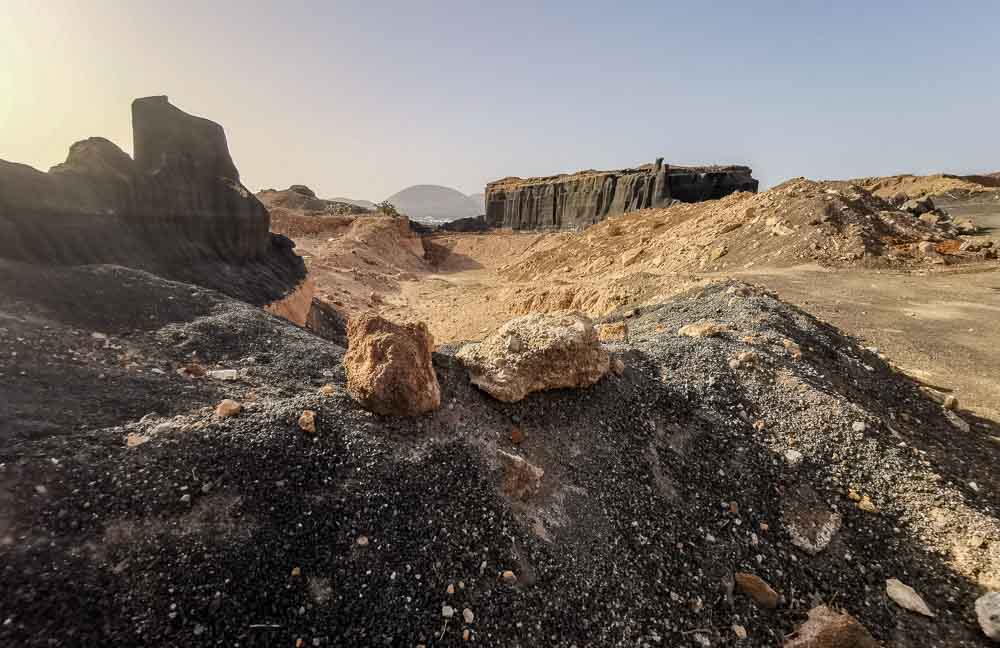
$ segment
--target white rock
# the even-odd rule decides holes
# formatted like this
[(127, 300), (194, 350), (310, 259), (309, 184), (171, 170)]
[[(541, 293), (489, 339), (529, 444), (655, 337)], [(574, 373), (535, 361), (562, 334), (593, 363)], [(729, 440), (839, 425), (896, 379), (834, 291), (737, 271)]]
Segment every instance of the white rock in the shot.
[(864, 432), (867, 428), (866, 423), (859, 421), (852, 423), (852, 431), (857, 432)]
[(920, 595), (912, 588), (896, 579), (888, 579), (886, 582), (886, 592), (889, 598), (905, 609), (930, 617), (935, 616)]
[(471, 609), (467, 608), (463, 608), (463, 618), (466, 624), (471, 624), (474, 620), (474, 614)]
[(952, 411), (946, 409), (942, 411), (952, 426), (964, 433), (969, 433), (971, 428), (967, 422)]
[(980, 597), (975, 604), (975, 608), (979, 624), (986, 636), (995, 641), (1000, 642), (1000, 592), (990, 592)]
[(230, 369), (223, 369), (221, 370), (214, 370), (206, 372), (208, 377), (216, 380), (227, 381), (233, 381), (238, 380), (239, 376), (238, 370)]
[(784, 454), (785, 459), (789, 465), (796, 466), (801, 463), (803, 458), (803, 454), (797, 450), (791, 449), (787, 449)]
[(454, 616), (455, 612), (454, 608), (448, 605), (444, 605), (442, 608), (442, 616), (445, 618), (451, 618)]

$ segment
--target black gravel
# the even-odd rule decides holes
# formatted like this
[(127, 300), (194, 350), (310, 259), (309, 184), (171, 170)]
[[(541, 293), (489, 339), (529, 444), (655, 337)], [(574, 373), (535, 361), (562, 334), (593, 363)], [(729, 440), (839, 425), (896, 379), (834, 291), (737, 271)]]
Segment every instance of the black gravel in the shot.
[[(0, 309), (0, 575), (0, 646), (240, 646), (461, 645), (466, 628), (471, 643), (486, 646), (776, 646), (822, 601), (847, 609), (890, 646), (985, 646), (971, 606), (999, 544), (995, 428), (960, 411), (973, 426), (969, 434), (959, 433), (907, 378), (845, 336), (759, 289), (728, 283), (610, 317), (629, 319), (630, 343), (613, 346), (627, 370), (586, 390), (555, 390), (507, 405), (475, 390), (447, 347), (434, 357), (444, 397), (441, 410), (417, 419), (389, 419), (363, 412), (344, 394), (343, 348), (256, 309), (213, 293), (126, 269), (61, 269), (61, 290), (102, 296), (92, 308), (61, 308), (59, 299), (21, 291)], [(845, 521), (829, 546), (814, 557), (792, 546), (782, 514), (788, 499), (806, 487)], [(541, 491), (528, 502), (512, 502), (499, 491), (498, 448), (519, 454), (545, 469)], [(769, 582), (784, 598), (777, 610), (763, 610), (731, 587), (734, 571), (752, 572)], [(885, 595), (886, 578), (898, 578), (917, 589), (938, 615), (928, 620), (897, 608)], [(677, 328), (703, 318), (728, 323), (734, 332), (713, 338), (678, 337)], [(986, 539), (964, 565), (949, 559), (951, 542), (974, 533)], [(239, 380), (221, 381), (177, 372), (192, 361), (208, 369), (237, 369)], [(224, 396), (244, 403), (240, 416), (219, 421), (211, 409)], [(114, 326), (92, 337), (99, 303), (115, 305)], [(318, 435), (303, 434), (295, 422), (305, 408), (318, 411)], [(729, 358), (749, 349), (759, 355), (756, 369), (732, 369)], [(846, 495), (848, 487), (871, 498), (879, 512), (863, 512)], [(5, 265), (0, 276), (14, 283), (24, 267)], [(509, 439), (515, 424), (527, 437), (518, 448)], [(131, 449), (123, 441), (129, 433), (149, 440)], [(519, 575), (512, 587), (498, 577), (507, 568)], [(788, 355), (786, 338), (801, 346), (801, 359)], [(743, 625), (749, 638), (738, 642), (732, 626)], [(795, 466), (785, 458), (790, 448), (803, 456)], [(331, 398), (317, 392), (327, 382), (337, 389)], [(471, 625), (461, 619), (466, 606), (476, 615)], [(442, 617), (443, 604), (456, 609), (452, 619)], [(143, 304), (165, 303), (158, 316)]]

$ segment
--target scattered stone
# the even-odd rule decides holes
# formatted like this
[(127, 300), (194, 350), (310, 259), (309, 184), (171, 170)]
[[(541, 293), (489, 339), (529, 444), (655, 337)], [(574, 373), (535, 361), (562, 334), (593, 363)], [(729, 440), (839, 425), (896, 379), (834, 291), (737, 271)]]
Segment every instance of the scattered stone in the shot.
[(766, 608), (773, 609), (777, 607), (780, 602), (780, 595), (767, 583), (762, 579), (755, 575), (742, 572), (737, 572), (734, 577), (736, 588), (741, 592), (751, 597), (759, 605)]
[(596, 327), (599, 339), (603, 342), (612, 341), (623, 341), (627, 339), (628, 335), (628, 327), (625, 321), (611, 323), (601, 324)]
[(738, 640), (742, 640), (747, 638), (747, 632), (744, 626), (737, 624), (733, 624), (732, 629)]
[(232, 369), (223, 369), (221, 370), (216, 370), (208, 371), (206, 375), (211, 379), (223, 381), (235, 381), (239, 379), (239, 374), (238, 370)]
[(803, 459), (803, 455), (800, 451), (793, 449), (789, 449), (784, 452), (784, 457), (786, 461), (789, 465), (793, 467), (797, 466), (801, 463)]
[(900, 209), (918, 217), (935, 209), (935, 205), (930, 197), (924, 197), (922, 198), (916, 198), (908, 200), (901, 205)]
[(360, 546), (364, 547), (369, 545), (369, 539), (366, 535), (362, 535), (357, 538), (356, 543), (359, 547)]
[(809, 486), (801, 485), (787, 496), (782, 507), (782, 518), (790, 537), (792, 544), (811, 555), (817, 555), (827, 547), (842, 526), (842, 516), (838, 513), (830, 511), (823, 499)]
[(465, 630), (464, 628), (462, 635), (463, 641), (469, 641), (471, 636), (471, 632), (467, 627)]
[(857, 421), (853, 423), (851, 427), (853, 432), (860, 433), (866, 431), (867, 427), (866, 423), (861, 421)]
[(316, 412), (312, 410), (303, 411), (298, 420), (298, 426), (301, 430), (310, 434), (316, 434), (316, 426), (315, 422)]
[(468, 608), (464, 608), (462, 613), (463, 615), (463, 619), (466, 624), (471, 624), (474, 620), (474, 614), (472, 610)]
[(784, 648), (879, 648), (879, 644), (859, 621), (847, 613), (840, 613), (825, 605), (812, 608), (809, 612), (807, 620), (796, 631), (791, 639), (784, 644)]
[(728, 361), (730, 368), (737, 370), (745, 368), (752, 368), (758, 366), (761, 357), (756, 353), (752, 351), (745, 351), (739, 353)]
[(794, 359), (799, 359), (802, 357), (802, 353), (801, 349), (799, 345), (793, 341), (789, 339), (784, 339), (782, 343), (788, 355)]
[(497, 451), (504, 474), (502, 484), (502, 489), (506, 495), (515, 499), (526, 500), (538, 491), (544, 473), (543, 469), (516, 455), (508, 453), (502, 450)]
[(615, 356), (611, 361), (611, 370), (616, 376), (621, 377), (624, 373), (625, 369), (625, 365), (621, 358)]
[(877, 513), (877, 508), (868, 495), (864, 495), (861, 500), (857, 502), (857, 507), (861, 510), (870, 513)]
[(969, 424), (957, 414), (945, 408), (944, 413), (946, 418), (955, 428), (963, 433), (969, 433), (971, 429)]
[(145, 443), (149, 441), (150, 437), (145, 435), (134, 433), (128, 433), (125, 438), (126, 446), (130, 448), (136, 447)]
[(990, 592), (978, 598), (975, 604), (975, 609), (978, 621), (982, 630), (986, 636), (995, 641), (1000, 642), (1000, 592)]
[(296, 566), (291, 571), (291, 577), (297, 577), (301, 576), (301, 571), (300, 567)]
[(517, 578), (513, 571), (509, 570), (504, 570), (501, 575), (501, 580), (504, 584), (509, 585), (515, 585), (517, 582)]
[(443, 605), (441, 613), (444, 618), (449, 619), (453, 617), (455, 613), (455, 609), (448, 605)]
[(454, 584), (449, 584), (446, 589), (446, 594), (451, 595), (455, 593), (455, 589)]
[(716, 337), (721, 335), (730, 331), (728, 325), (718, 322), (710, 320), (703, 320), (698, 322), (685, 325), (678, 329), (678, 335), (692, 337)]
[(191, 495), (189, 494), (184, 494), (179, 500), (183, 503), (190, 503), (191, 499)]
[(902, 608), (930, 617), (935, 616), (925, 602), (915, 590), (909, 586), (896, 579), (888, 579), (886, 582), (886, 593), (889, 598)]
[(215, 414), (221, 418), (226, 418), (238, 415), (242, 410), (242, 405), (236, 401), (229, 399), (224, 399), (215, 407)]
[(319, 390), (320, 395), (327, 397), (333, 396), (336, 391), (335, 388), (332, 384), (324, 384)]
[(350, 319), (347, 327), (348, 349), (343, 361), (348, 375), (347, 392), (366, 409), (382, 415), (413, 416), (435, 410), (441, 403), (440, 388), (432, 363), (433, 338), (424, 323), (395, 324), (371, 312)]
[[(586, 387), (596, 384), (610, 369), (610, 355), (601, 345), (591, 320), (581, 313), (570, 311), (558, 311), (553, 313), (532, 314), (510, 320), (481, 342), (464, 345), (456, 355), (469, 372), (471, 382), (499, 400), (509, 402), (521, 400), (529, 393), (548, 389)], [(513, 346), (508, 342), (513, 339), (519, 341)]]
[(525, 437), (524, 433), (520, 427), (514, 426), (511, 431), (510, 438), (512, 443), (516, 445), (520, 445), (524, 441)]
[(956, 410), (958, 407), (958, 399), (954, 395), (945, 393), (922, 385), (921, 391), (931, 399), (938, 403), (946, 410)]
[(206, 370), (199, 363), (191, 363), (178, 368), (177, 373), (186, 377), (202, 377), (206, 376)]

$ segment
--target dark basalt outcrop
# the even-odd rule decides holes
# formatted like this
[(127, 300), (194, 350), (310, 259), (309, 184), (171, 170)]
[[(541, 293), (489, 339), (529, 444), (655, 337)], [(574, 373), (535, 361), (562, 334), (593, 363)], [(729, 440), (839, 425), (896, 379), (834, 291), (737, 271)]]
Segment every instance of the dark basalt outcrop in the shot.
[(584, 171), (574, 174), (524, 179), (512, 177), (495, 181), (486, 186), (486, 219), (492, 226), (519, 229), (569, 229), (586, 227), (613, 215), (645, 208), (669, 206), (673, 201), (694, 202), (720, 198), (737, 191), (757, 192), (758, 182), (751, 175), (751, 168), (743, 166), (686, 167), (665, 165), (658, 159), (655, 163), (632, 169), (609, 171)]
[(67, 160), (44, 173), (28, 166), (0, 160), (0, 257), (36, 264), (63, 265), (112, 264), (142, 269), (170, 279), (202, 285), (259, 305), (285, 296), (305, 275), (304, 265), (288, 240), (271, 235), (268, 210), (242, 185), (228, 149), (225, 133), (217, 123), (187, 114), (169, 103), (165, 96), (136, 99), (132, 105), (135, 160), (105, 138), (91, 138), (72, 145)]

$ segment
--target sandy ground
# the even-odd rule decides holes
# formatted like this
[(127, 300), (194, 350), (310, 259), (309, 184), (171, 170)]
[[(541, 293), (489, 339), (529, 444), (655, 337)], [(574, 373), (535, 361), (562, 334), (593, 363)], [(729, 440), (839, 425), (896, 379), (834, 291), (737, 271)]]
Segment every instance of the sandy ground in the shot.
[[(665, 298), (696, 285), (731, 277), (765, 285), (787, 300), (850, 333), (919, 380), (956, 395), (963, 407), (1000, 422), (1000, 262), (949, 256), (948, 264), (934, 263), (884, 249), (872, 256), (869, 252), (880, 233), (854, 225), (829, 232), (812, 217), (823, 210), (844, 214), (845, 221), (867, 222), (865, 201), (830, 193), (825, 184), (793, 183), (781, 192), (734, 198), (705, 206), (687, 206), (661, 214), (641, 212), (605, 222), (583, 232), (514, 233), (506, 232), (442, 234), (420, 237), (389, 218), (365, 218), (351, 224), (329, 221), (329, 227), (292, 232), (317, 284), (317, 294), (346, 314), (372, 309), (396, 321), (416, 319), (427, 323), (438, 344), (480, 339), (511, 317), (531, 312), (576, 309), (595, 317)], [(1000, 202), (992, 193), (946, 205), (954, 217), (972, 216), (983, 230), (975, 239), (1000, 244)], [(743, 206), (752, 202), (767, 209), (759, 214)]]

